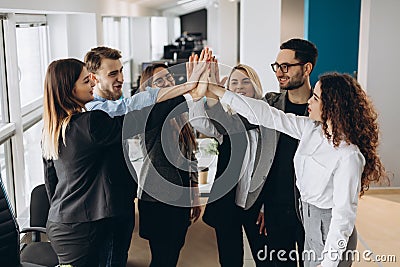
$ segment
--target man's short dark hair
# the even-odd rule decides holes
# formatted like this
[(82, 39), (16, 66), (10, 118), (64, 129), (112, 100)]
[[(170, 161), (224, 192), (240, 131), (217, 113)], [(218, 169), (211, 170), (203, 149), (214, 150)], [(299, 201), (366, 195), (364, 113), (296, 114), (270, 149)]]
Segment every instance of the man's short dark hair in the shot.
[(89, 72), (94, 73), (96, 73), (99, 68), (100, 68), (102, 60), (106, 58), (116, 60), (121, 58), (122, 56), (120, 51), (112, 48), (101, 46), (100, 47), (92, 48), (85, 56), (84, 60), (87, 68)]
[(312, 63), (313, 67), (312, 69), (314, 69), (317, 59), (318, 55), (318, 51), (315, 45), (311, 42), (307, 40), (296, 38), (287, 41), (281, 44), (280, 48), (281, 50), (286, 49), (292, 50), (295, 51), (295, 58), (304, 63), (308, 63), (308, 62)]

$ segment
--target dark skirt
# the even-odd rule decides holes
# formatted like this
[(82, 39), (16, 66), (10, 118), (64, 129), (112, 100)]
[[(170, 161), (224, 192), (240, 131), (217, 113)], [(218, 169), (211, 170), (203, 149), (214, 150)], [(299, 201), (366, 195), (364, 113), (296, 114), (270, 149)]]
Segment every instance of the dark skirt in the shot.
[(191, 223), (190, 218), (190, 207), (179, 207), (157, 202), (139, 200), (139, 235), (144, 239), (162, 242), (169, 239), (175, 239), (179, 236), (185, 236), (188, 228)]

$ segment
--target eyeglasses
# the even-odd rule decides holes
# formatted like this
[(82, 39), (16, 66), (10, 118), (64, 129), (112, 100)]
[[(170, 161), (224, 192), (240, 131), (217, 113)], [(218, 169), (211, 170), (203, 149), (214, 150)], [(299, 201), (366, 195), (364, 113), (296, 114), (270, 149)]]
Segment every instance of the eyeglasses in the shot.
[(164, 76), (165, 77), (160, 77), (153, 81), (153, 84), (158, 87), (162, 87), (164, 86), (166, 81), (171, 82), (175, 81), (174, 76), (170, 73), (169, 73)]
[(271, 64), (272, 70), (276, 73), (278, 71), (278, 67), (283, 73), (287, 73), (289, 68), (289, 67), (294, 66), (302, 66), (306, 64), (307, 63), (302, 63), (302, 62), (290, 64), (291, 63), (284, 63), (280, 64), (275, 62)]

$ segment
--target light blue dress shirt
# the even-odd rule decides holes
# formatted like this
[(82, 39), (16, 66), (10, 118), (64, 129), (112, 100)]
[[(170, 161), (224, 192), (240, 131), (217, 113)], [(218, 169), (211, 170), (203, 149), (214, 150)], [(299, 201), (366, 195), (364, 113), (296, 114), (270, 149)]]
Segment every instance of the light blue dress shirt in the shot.
[(157, 96), (160, 89), (158, 88), (147, 88), (147, 90), (134, 95), (128, 98), (122, 98), (118, 100), (108, 100), (99, 96), (94, 93), (94, 100), (88, 102), (85, 106), (88, 111), (97, 110), (101, 110), (107, 113), (111, 117), (124, 115), (133, 110), (138, 110), (156, 103)]

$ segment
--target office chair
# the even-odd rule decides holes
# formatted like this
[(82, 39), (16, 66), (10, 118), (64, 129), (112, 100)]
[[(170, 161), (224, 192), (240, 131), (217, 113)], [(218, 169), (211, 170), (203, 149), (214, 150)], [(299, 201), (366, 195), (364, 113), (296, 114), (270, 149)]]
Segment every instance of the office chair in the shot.
[[(49, 255), (56, 255), (48, 242), (34, 242), (26, 245), (22, 252), (20, 250), (20, 236), (19, 227), (17, 223), (0, 175), (0, 253), (0, 260), (1, 266), (14, 267), (51, 267), (57, 265), (59, 261), (46, 263), (49, 259)], [(26, 227), (25, 232), (29, 232), (33, 231), (32, 229)], [(43, 230), (36, 227), (34, 231)], [(48, 245), (38, 245), (41, 243), (48, 243)]]
[(46, 226), (50, 205), (45, 186), (44, 184), (40, 184), (33, 189), (31, 194), (30, 207), (30, 227), (22, 229), (19, 233), (25, 233), (32, 232), (32, 243), (26, 245), (25, 243), (21, 253), (21, 262), (28, 261), (34, 258), (38, 251), (44, 256), (39, 259), (35, 260), (35, 263), (42, 265), (49, 266), (54, 266), (58, 264), (58, 259), (56, 254), (52, 248), (50, 242), (40, 242), (41, 238), (40, 233), (46, 234)]
[[(44, 231), (41, 230), (45, 230), (49, 211), (50, 205), (46, 189), (44, 184), (40, 184), (33, 189), (31, 193), (30, 206), (30, 227), (40, 227), (44, 228), (37, 231), (32, 232), (32, 242), (40, 242), (41, 238), (40, 233)], [(24, 232), (23, 228), (20, 232)]]

